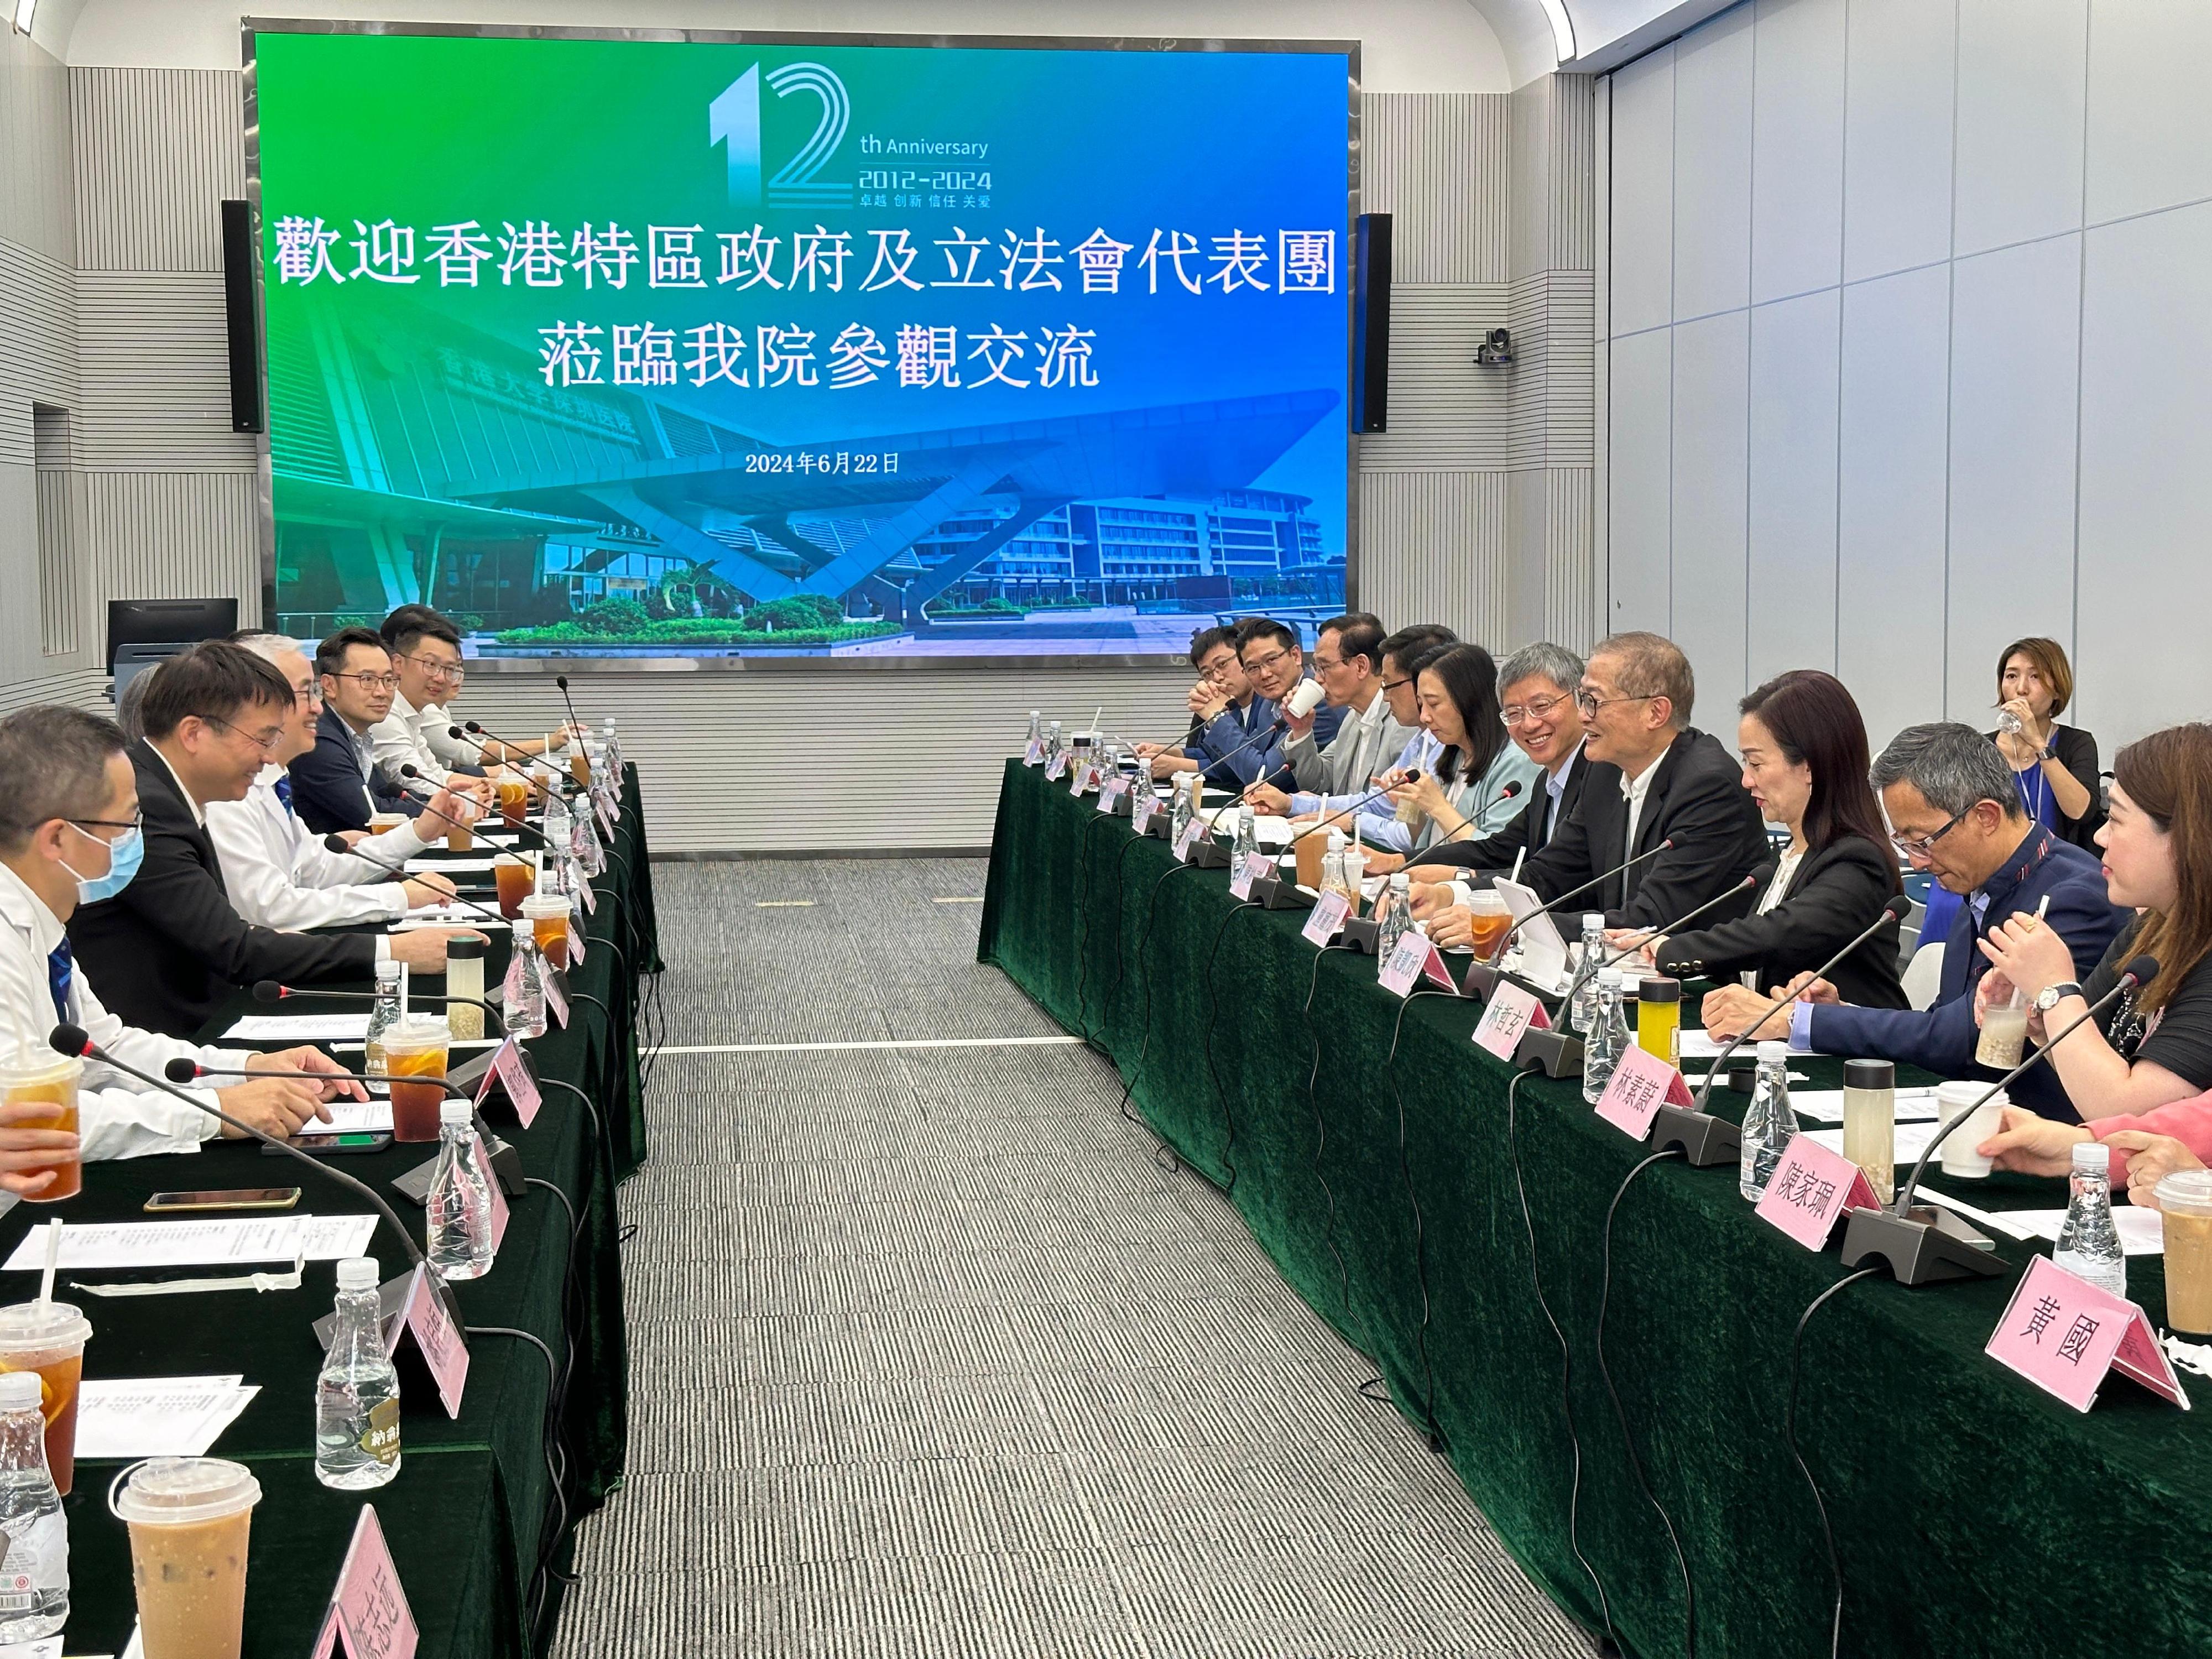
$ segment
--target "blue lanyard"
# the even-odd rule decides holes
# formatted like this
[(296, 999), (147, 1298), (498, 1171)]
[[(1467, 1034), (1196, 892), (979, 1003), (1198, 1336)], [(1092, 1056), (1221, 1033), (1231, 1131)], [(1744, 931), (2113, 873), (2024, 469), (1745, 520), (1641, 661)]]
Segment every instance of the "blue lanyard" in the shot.
[(2020, 792), (2024, 807), (2032, 821), (2042, 823), (2041, 809), (2048, 791), (2048, 785), (2039, 762), (2034, 768), (2036, 783), (2032, 793), (2025, 781), (2027, 774), (2015, 773), (2015, 784)]

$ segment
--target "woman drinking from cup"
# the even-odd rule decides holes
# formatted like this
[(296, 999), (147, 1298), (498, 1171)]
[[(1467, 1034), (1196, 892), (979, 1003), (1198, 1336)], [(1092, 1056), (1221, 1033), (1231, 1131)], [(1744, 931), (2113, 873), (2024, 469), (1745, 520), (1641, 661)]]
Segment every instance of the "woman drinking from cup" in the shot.
[(1976, 1018), (2017, 989), (2030, 1008), (2028, 1035), (2040, 1046), (2115, 988), (2128, 960), (2141, 953), (2155, 958), (2160, 969), (2148, 984), (2127, 991), (2097, 1020), (2073, 1031), (2056, 1046), (2049, 1062), (2084, 1121), (2146, 1112), (2212, 1090), (2212, 726), (2198, 723), (2167, 728), (2129, 744), (2118, 756), (2109, 817), (2094, 837), (2103, 851), (2103, 872), (2112, 903), (2140, 913), (2122, 930), (2085, 986), (2073, 983), (2071, 959), (2063, 939), (2030, 916), (1991, 917), (1980, 948), (1994, 966), (1977, 988)]
[(2012, 642), (2000, 656), (1998, 666), (1998, 729), (1990, 734), (2013, 769), (2025, 811), (2062, 839), (2087, 850), (2106, 816), (2099, 795), (2099, 750), (2094, 737), (2077, 726), (2062, 726), (2057, 720), (2073, 697), (2074, 678), (2065, 652), (2056, 640), (2031, 636)]
[[(1416, 672), (1420, 725), (1443, 746), (1433, 772), (1420, 771), (1390, 793), (1394, 804), (1418, 808), (1424, 819), (1413, 839), (1414, 855), (1443, 841), (1479, 837), (1496, 831), (1526, 806), (1525, 792), (1539, 773), (1535, 763), (1508, 740), (1500, 714), (1495, 662), (1482, 647), (1462, 643), (1447, 647), (1425, 661)], [(1509, 799), (1505, 793), (1516, 781), (1521, 786)]]
[[(1674, 977), (1741, 978), (1706, 995), (1701, 1014), (1707, 1029), (1735, 1032), (1765, 1010), (1767, 988), (1786, 987), (1799, 974), (1818, 968), (1875, 921), (1901, 887), (1885, 823), (1869, 781), (1869, 748), (1860, 710), (1843, 683), (1824, 672), (1800, 669), (1770, 680), (1741, 700), (1738, 737), (1743, 782), (1766, 822), (1787, 827), (1790, 843), (1752, 915), (1650, 942), (1643, 952), (1661, 974)], [(1899, 927), (1893, 920), (1858, 945), (1827, 975), (1844, 1001), (1899, 1010), (1909, 1006), (1900, 981)], [(1759, 1036), (1785, 1034), (1787, 1008)]]

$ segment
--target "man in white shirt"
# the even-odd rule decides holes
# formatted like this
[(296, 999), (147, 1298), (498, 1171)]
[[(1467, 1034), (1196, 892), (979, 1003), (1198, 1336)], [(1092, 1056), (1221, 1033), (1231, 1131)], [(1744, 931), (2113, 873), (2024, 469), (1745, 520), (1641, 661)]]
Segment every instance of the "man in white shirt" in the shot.
[[(463, 759), (457, 742), (447, 735), (451, 723), (442, 704), (459, 692), (465, 674), (459, 634), (450, 623), (423, 606), (404, 606), (386, 619), (383, 635), (400, 683), (389, 714), (370, 728), (375, 762), (394, 777), (403, 776), (402, 768), (414, 766), (418, 775), (406, 787), (425, 795), (440, 787), (465, 791), (489, 805), (491, 785), (474, 760)], [(435, 732), (450, 758), (443, 757), (431, 733)]]
[[(333, 854), (307, 830), (295, 809), (285, 767), (314, 749), (321, 709), (320, 684), (297, 643), (282, 635), (255, 632), (233, 636), (235, 642), (268, 661), (293, 684), (297, 701), (283, 737), (242, 800), (209, 802), (204, 811), (232, 905), (246, 921), (262, 927), (295, 931), (400, 919), (410, 909), (442, 903), (454, 890), (448, 878), (433, 874), (396, 882), (391, 873), (430, 846), (414, 820), (356, 844), (354, 854)], [(434, 835), (463, 810), (450, 792), (440, 791), (425, 811)]]
[[(64, 927), (82, 898), (111, 896), (136, 869), (140, 838), (136, 778), (119, 729), (85, 710), (39, 704), (0, 721), (0, 1042), (11, 1050), (44, 1055), (54, 1025), (73, 1023), (120, 1061), (157, 1076), (169, 1060), (184, 1056), (206, 1066), (264, 1073), (228, 1088), (185, 1091), (273, 1136), (289, 1137), (312, 1119), (329, 1117), (320, 1103), (342, 1093), (362, 1097), (359, 1085), (313, 1077), (340, 1069), (319, 1050), (305, 1047), (265, 1055), (212, 1048), (126, 1026), (101, 1004), (70, 950)], [(155, 1091), (99, 1062), (88, 1061), (79, 1091), (79, 1131), (74, 1138), (15, 1126), (38, 1115), (34, 1103), (0, 1108), (0, 1190), (32, 1197), (52, 1182), (48, 1175), (24, 1178), (19, 1171), (48, 1164), (64, 1142), (74, 1142), (88, 1161), (196, 1150), (203, 1140), (238, 1133), (172, 1096)]]

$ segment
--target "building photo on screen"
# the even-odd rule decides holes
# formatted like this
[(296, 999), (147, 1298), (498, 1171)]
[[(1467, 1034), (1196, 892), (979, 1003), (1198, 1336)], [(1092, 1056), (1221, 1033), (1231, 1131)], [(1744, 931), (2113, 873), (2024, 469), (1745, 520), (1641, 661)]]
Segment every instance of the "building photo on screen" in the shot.
[(266, 337), (276, 626), (311, 639), (419, 600), (454, 618), (469, 655), (1180, 655), (1195, 629), (1258, 611), (1311, 624), (1345, 608), (1346, 559), (1350, 48), (1328, 45), (1211, 52), (480, 36), (321, 32), (257, 29), (251, 70)]

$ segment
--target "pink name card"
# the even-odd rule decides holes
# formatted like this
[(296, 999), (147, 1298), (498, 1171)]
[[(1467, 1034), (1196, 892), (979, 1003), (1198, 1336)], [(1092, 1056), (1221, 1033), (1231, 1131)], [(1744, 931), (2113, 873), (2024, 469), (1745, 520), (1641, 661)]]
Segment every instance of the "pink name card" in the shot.
[(1596, 1115), (1639, 1142), (1648, 1135), (1653, 1118), (1662, 1105), (1691, 1106), (1692, 1097), (1680, 1072), (1632, 1042), (1622, 1054), (1595, 1107)]
[(1457, 994), (1458, 988), (1445, 968), (1440, 953), (1425, 934), (1410, 928), (1399, 940), (1388, 959), (1378, 964), (1378, 983), (1401, 998), (1409, 995), (1416, 983), (1426, 980), (1442, 989)]
[(1140, 836), (1145, 834), (1151, 819), (1160, 804), (1158, 795), (1147, 783), (1140, 786), (1133, 796), (1132, 805), (1132, 832)]
[(1095, 769), (1087, 763), (1075, 766), (1072, 775), (1070, 794), (1073, 797), (1079, 797), (1091, 787)]
[(329, 1659), (341, 1642), (349, 1659), (411, 1659), (418, 1645), (418, 1632), (373, 1506), (362, 1506), (321, 1632), (312, 1651), (313, 1659)]
[(1326, 945), (1340, 929), (1349, 912), (1349, 900), (1341, 891), (1333, 890), (1322, 894), (1315, 905), (1301, 933), (1306, 940), (1317, 945)]
[(1242, 901), (1249, 899), (1254, 880), (1267, 865), (1266, 854), (1256, 853), (1248, 856), (1233, 856), (1230, 890), (1233, 896)]
[(1498, 1060), (1510, 1064), (1522, 1036), (1526, 1030), (1549, 1029), (1548, 1018), (1534, 994), (1500, 977), (1497, 981), (1492, 994), (1474, 1033), (1473, 1042)]
[(508, 1036), (495, 1052), (491, 1067), (487, 1073), (487, 1083), (495, 1073), (505, 1089), (520, 1124), (526, 1128), (532, 1124), (542, 1103), (542, 1093), (515, 1039)]
[(1194, 816), (1185, 825), (1182, 833), (1176, 837), (1172, 849), (1174, 855), (1178, 862), (1188, 863), (1191, 848), (1206, 827), (1203, 820)]
[(2107, 1372), (2115, 1370), (2186, 1410), (2191, 1406), (2146, 1316), (2135, 1303), (2112, 1296), (2039, 1254), (2023, 1275), (1985, 1349), (1990, 1357), (2081, 1413), (2088, 1411)]
[(428, 1283), (427, 1267), (418, 1267), (413, 1273), (400, 1328), (411, 1339), (431, 1375), (450, 1419), (458, 1419), (469, 1366), (469, 1354), (463, 1337), (449, 1318), (443, 1301)]
[(568, 1018), (568, 1008), (563, 977), (559, 972), (549, 969), (543, 977), (547, 1007), (556, 1026), (565, 1028)]
[(1056, 781), (1065, 775), (1068, 762), (1067, 750), (1062, 750), (1054, 754), (1046, 764), (1046, 778), (1050, 781)]
[(580, 965), (585, 959), (586, 948), (584, 931), (577, 925), (572, 912), (568, 928), (567, 950), (570, 963)]
[(1754, 1212), (1811, 1251), (1823, 1249), (1838, 1221), (1850, 1209), (1878, 1207), (1880, 1201), (1864, 1172), (1848, 1159), (1799, 1133), (1787, 1144)]
[(1110, 813), (1121, 796), (1128, 791), (1128, 779), (1118, 774), (1102, 779), (1099, 790), (1097, 811), (1102, 813)]
[(589, 879), (585, 879), (578, 889), (586, 915), (595, 914), (596, 905), (596, 893), (595, 889)]
[(1043, 743), (1042, 738), (1032, 738), (1026, 744), (1022, 763), (1026, 767), (1035, 767), (1042, 763)]

